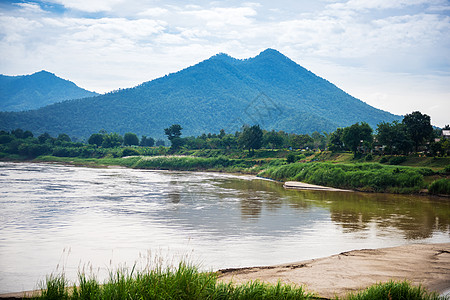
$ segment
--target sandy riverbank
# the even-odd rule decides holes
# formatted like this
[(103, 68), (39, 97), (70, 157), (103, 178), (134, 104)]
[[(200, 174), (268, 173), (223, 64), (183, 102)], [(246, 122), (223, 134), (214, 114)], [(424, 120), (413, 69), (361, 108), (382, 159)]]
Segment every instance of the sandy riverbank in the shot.
[(420, 284), (430, 290), (440, 293), (448, 292), (450, 288), (450, 243), (443, 244), (418, 244), (372, 250), (358, 250), (346, 252), (328, 257), (300, 262), (266, 267), (257, 267), (237, 269), (222, 270), (220, 280), (226, 282), (242, 283), (257, 279), (264, 282), (275, 283), (280, 279), (283, 283), (302, 285), (309, 291), (314, 292), (323, 297), (332, 298), (336, 295), (342, 296), (348, 293), (362, 289), (379, 282), (385, 282), (391, 280), (408, 280), (415, 285)]
[[(441, 293), (448, 292), (450, 288), (450, 243), (442, 244), (418, 244), (371, 250), (358, 250), (346, 252), (324, 258), (273, 266), (221, 270), (220, 281), (227, 282), (231, 281), (238, 284), (257, 279), (264, 282), (277, 283), (280, 279), (283, 283), (302, 285), (309, 291), (317, 293), (320, 297), (331, 298), (338, 296), (343, 296), (350, 292), (365, 288), (376, 283), (392, 280), (408, 280), (415, 285), (421, 284), (429, 290)], [(0, 295), (0, 299), (20, 299), (24, 297), (30, 297), (36, 292), (21, 292)]]
[(288, 181), (283, 184), (284, 188), (288, 189), (309, 190), (324, 191), (345, 192), (354, 192), (350, 190), (339, 189), (330, 187), (315, 185), (297, 181)]

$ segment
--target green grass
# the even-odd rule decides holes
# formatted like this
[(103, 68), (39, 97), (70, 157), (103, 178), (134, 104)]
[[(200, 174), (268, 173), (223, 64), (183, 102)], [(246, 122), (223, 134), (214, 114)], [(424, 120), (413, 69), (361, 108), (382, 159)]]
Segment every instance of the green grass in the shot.
[[(36, 295), (33, 299), (119, 299), (235, 299), (320, 299), (320, 297), (312, 293), (308, 293), (300, 286), (283, 284), (279, 282), (275, 284), (269, 284), (258, 281), (251, 281), (241, 285), (219, 282), (217, 273), (208, 272), (199, 272), (197, 268), (181, 262), (177, 269), (163, 269), (159, 268), (145, 272), (135, 271), (134, 267), (131, 272), (124, 270), (111, 273), (109, 279), (101, 285), (95, 277), (88, 278), (83, 274), (79, 274), (78, 283), (70, 286), (64, 276), (49, 276), (43, 285), (41, 295)], [(399, 299), (418, 300), (449, 299), (445, 297), (440, 297), (435, 293), (431, 293), (421, 287), (412, 286), (409, 282), (391, 282), (377, 284), (357, 293), (350, 294), (340, 299), (356, 300)]]
[(445, 297), (439, 297), (439, 295), (435, 293), (431, 293), (426, 290), (420, 286), (416, 287), (405, 281), (399, 282), (389, 281), (391, 282), (377, 284), (370, 287), (365, 290), (355, 294), (351, 294), (343, 299), (350, 300), (382, 300), (389, 299), (420, 300), (424, 300), (445, 299)]
[(450, 179), (444, 178), (433, 181), (431, 184), (430, 184), (428, 189), (431, 194), (442, 195), (450, 195)]
[(136, 272), (133, 268), (132, 272), (122, 271), (112, 272), (108, 281), (100, 285), (94, 277), (88, 278), (83, 274), (79, 275), (78, 283), (69, 289), (64, 276), (48, 277), (43, 287), (42, 294), (33, 299), (312, 299), (313, 295), (304, 291), (302, 287), (281, 284), (273, 285), (262, 283), (258, 281), (249, 282), (243, 285), (234, 285), (230, 283), (218, 283), (217, 273), (199, 272), (197, 268), (181, 262), (177, 269), (158, 269), (145, 272)]
[(281, 166), (269, 168), (258, 174), (259, 176), (274, 179), (280, 181), (288, 181), (290, 180), (301, 181), (313, 184), (349, 189), (355, 189), (365, 191), (403, 193), (408, 193), (417, 192), (425, 186), (424, 175), (430, 175), (434, 173), (430, 168), (419, 168), (395, 166), (387, 166), (375, 163), (337, 164), (316, 162), (317, 163), (297, 163)]

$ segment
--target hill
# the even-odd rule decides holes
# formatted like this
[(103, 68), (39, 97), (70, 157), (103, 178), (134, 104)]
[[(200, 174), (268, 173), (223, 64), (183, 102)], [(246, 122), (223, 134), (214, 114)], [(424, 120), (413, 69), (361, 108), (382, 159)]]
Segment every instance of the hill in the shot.
[(267, 49), (254, 58), (243, 60), (235, 59), (225, 54), (219, 54), (186, 69), (142, 84), (134, 88), (125, 89), (92, 98), (72, 100), (54, 104), (34, 111), (11, 113), (0, 113), (0, 129), (7, 130), (22, 128), (38, 133), (47, 132), (54, 135), (64, 132), (72, 136), (84, 137), (103, 129), (109, 132), (125, 133), (130, 131), (142, 135), (162, 137), (164, 128), (176, 123), (181, 124), (184, 129), (182, 135), (197, 135), (207, 132), (218, 132), (222, 128), (229, 133), (239, 129), (244, 124), (260, 124), (263, 129), (272, 129), (300, 133), (310, 133), (314, 131), (325, 131), (330, 132), (340, 127), (363, 121), (367, 122), (374, 128), (380, 121), (392, 121), (400, 117), (375, 108), (349, 95), (331, 83), (307, 70), (274, 49)]
[(58, 102), (65, 100), (90, 97), (98, 94), (80, 88), (72, 82), (60, 78), (46, 71), (41, 71), (31, 75), (13, 76), (0, 75), (0, 111), (20, 111), (36, 109)]

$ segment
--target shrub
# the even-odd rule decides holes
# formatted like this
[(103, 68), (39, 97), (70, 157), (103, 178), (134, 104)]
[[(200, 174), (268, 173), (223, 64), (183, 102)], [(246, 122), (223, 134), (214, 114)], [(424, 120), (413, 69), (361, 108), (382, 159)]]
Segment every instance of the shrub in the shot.
[(450, 179), (438, 179), (440, 180), (436, 180), (431, 183), (428, 189), (431, 194), (441, 194), (450, 195)]
[(389, 164), (392, 165), (398, 165), (406, 161), (408, 159), (404, 156), (394, 156), (396, 157), (392, 157), (389, 161)]
[(387, 163), (389, 160), (389, 158), (385, 156), (384, 156), (380, 159), (380, 163)]
[(136, 156), (140, 155), (139, 151), (137, 149), (131, 148), (125, 148), (124, 150), (123, 148), (122, 155), (120, 156), (124, 157), (127, 156)]
[(372, 161), (373, 159), (373, 155), (370, 153), (368, 154), (367, 155), (365, 158), (366, 161)]
[(286, 158), (286, 162), (290, 164), (290, 163), (294, 163), (297, 159), (296, 155), (292, 153), (288, 154)]

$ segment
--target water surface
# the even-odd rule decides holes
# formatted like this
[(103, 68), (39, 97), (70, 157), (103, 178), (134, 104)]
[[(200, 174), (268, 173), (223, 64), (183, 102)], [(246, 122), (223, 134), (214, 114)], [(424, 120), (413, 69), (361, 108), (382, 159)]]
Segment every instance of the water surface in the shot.
[(326, 256), (354, 249), (387, 247), (420, 242), (450, 242), (450, 205), (448, 200), (430, 197), (353, 193), (300, 191), (284, 190), (280, 184), (250, 176), (241, 176), (215, 173), (152, 171), (112, 168), (87, 168), (48, 164), (14, 163), (0, 163), (0, 293), (33, 289), (46, 275), (64, 270), (70, 280), (74, 280), (79, 269), (92, 272), (102, 278), (119, 266), (145, 266), (149, 257), (163, 258), (167, 262), (176, 264), (179, 259), (186, 256), (206, 270), (223, 268), (278, 264)]

